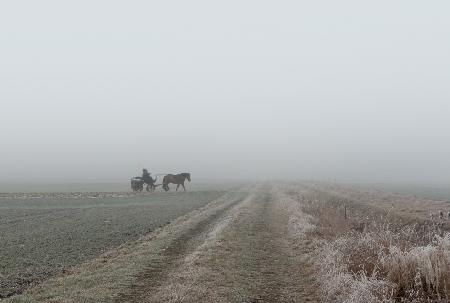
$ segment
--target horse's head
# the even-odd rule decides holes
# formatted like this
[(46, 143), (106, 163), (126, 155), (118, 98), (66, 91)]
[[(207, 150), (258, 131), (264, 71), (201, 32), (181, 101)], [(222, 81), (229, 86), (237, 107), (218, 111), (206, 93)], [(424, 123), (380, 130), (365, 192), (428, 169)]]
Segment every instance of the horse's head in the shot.
[(191, 177), (190, 173), (182, 173), (183, 176), (190, 182), (191, 182)]

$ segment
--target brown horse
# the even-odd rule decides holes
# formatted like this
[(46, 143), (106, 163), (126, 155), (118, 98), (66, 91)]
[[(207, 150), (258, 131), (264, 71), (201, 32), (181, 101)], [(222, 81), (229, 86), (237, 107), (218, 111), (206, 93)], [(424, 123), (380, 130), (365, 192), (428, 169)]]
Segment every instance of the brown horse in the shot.
[(166, 175), (163, 179), (163, 188), (165, 191), (169, 191), (169, 186), (168, 186), (170, 183), (175, 184), (177, 184), (177, 186), (176, 190), (179, 190), (178, 189), (181, 184), (185, 192), (186, 190), (184, 183), (186, 179), (190, 182), (191, 182), (191, 178), (190, 173), (182, 173), (176, 175), (170, 174)]

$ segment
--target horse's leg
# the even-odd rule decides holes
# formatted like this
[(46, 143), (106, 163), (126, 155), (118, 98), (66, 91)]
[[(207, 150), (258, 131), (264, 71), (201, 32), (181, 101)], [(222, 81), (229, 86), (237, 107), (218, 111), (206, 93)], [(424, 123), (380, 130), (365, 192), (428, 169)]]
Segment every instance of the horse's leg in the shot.
[(181, 184), (183, 188), (185, 192), (186, 190), (184, 183), (185, 182), (181, 183)]
[(181, 184), (177, 184), (176, 191), (178, 191), (178, 189), (180, 185)]

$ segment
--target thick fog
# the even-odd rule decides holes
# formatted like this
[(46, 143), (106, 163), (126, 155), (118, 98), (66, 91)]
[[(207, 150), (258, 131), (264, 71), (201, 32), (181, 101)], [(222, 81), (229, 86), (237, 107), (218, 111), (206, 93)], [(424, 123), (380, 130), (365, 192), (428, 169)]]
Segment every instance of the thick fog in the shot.
[(3, 1), (0, 12), (0, 181), (121, 181), (139, 173), (144, 166), (154, 173), (191, 171), (194, 179), (305, 178), (361, 181), (450, 182), (450, 5), (448, 1), (109, 1), (30, 1)]

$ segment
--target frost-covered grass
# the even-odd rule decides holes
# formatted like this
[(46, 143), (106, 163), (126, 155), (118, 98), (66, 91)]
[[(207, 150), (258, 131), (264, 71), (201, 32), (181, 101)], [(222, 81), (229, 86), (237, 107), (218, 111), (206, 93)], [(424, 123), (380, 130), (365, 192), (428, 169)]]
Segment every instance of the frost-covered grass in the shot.
[[(315, 241), (316, 247), (311, 255), (316, 267), (316, 278), (326, 302), (366, 303), (407, 302), (450, 302), (450, 234), (438, 232), (436, 227), (420, 221), (415, 224), (408, 220), (379, 214), (377, 208), (362, 208), (348, 200), (325, 191), (321, 191), (316, 188), (290, 188), (289, 196), (296, 198), (306, 217), (316, 228), (308, 233)], [(348, 206), (348, 218), (344, 214), (343, 205)]]
[(317, 227), (311, 222), (315, 219), (311, 216), (303, 211), (303, 206), (298, 200), (285, 193), (286, 187), (281, 186), (277, 186), (272, 189), (272, 193), (274, 198), (277, 202), (279, 207), (284, 209), (288, 216), (288, 231), (291, 237), (295, 239), (303, 239), (307, 233), (312, 231)]
[[(295, 200), (300, 210), (297, 214), (305, 214), (303, 220), (316, 227), (312, 229), (306, 229), (308, 237), (314, 240), (316, 249), (310, 254), (316, 268), (316, 279), (325, 302), (347, 303), (430, 302), (450, 302), (450, 233), (444, 233), (441, 225), (415, 217), (409, 217), (382, 210), (377, 203), (373, 205), (349, 199), (350, 195), (340, 195), (321, 186), (302, 186), (291, 184), (282, 188), (286, 195)], [(415, 205), (403, 204), (404, 209)], [(414, 208), (407, 211), (414, 213)]]
[(436, 235), (432, 241), (426, 245), (417, 245), (412, 241), (415, 237), (413, 228), (402, 232), (394, 232), (386, 228), (361, 233), (357, 232), (352, 232), (345, 234), (330, 242), (322, 242), (315, 251), (318, 279), (322, 286), (322, 290), (329, 302), (347, 302), (351, 303), (368, 302), (448, 302), (450, 291), (450, 234), (446, 234), (442, 237)]

